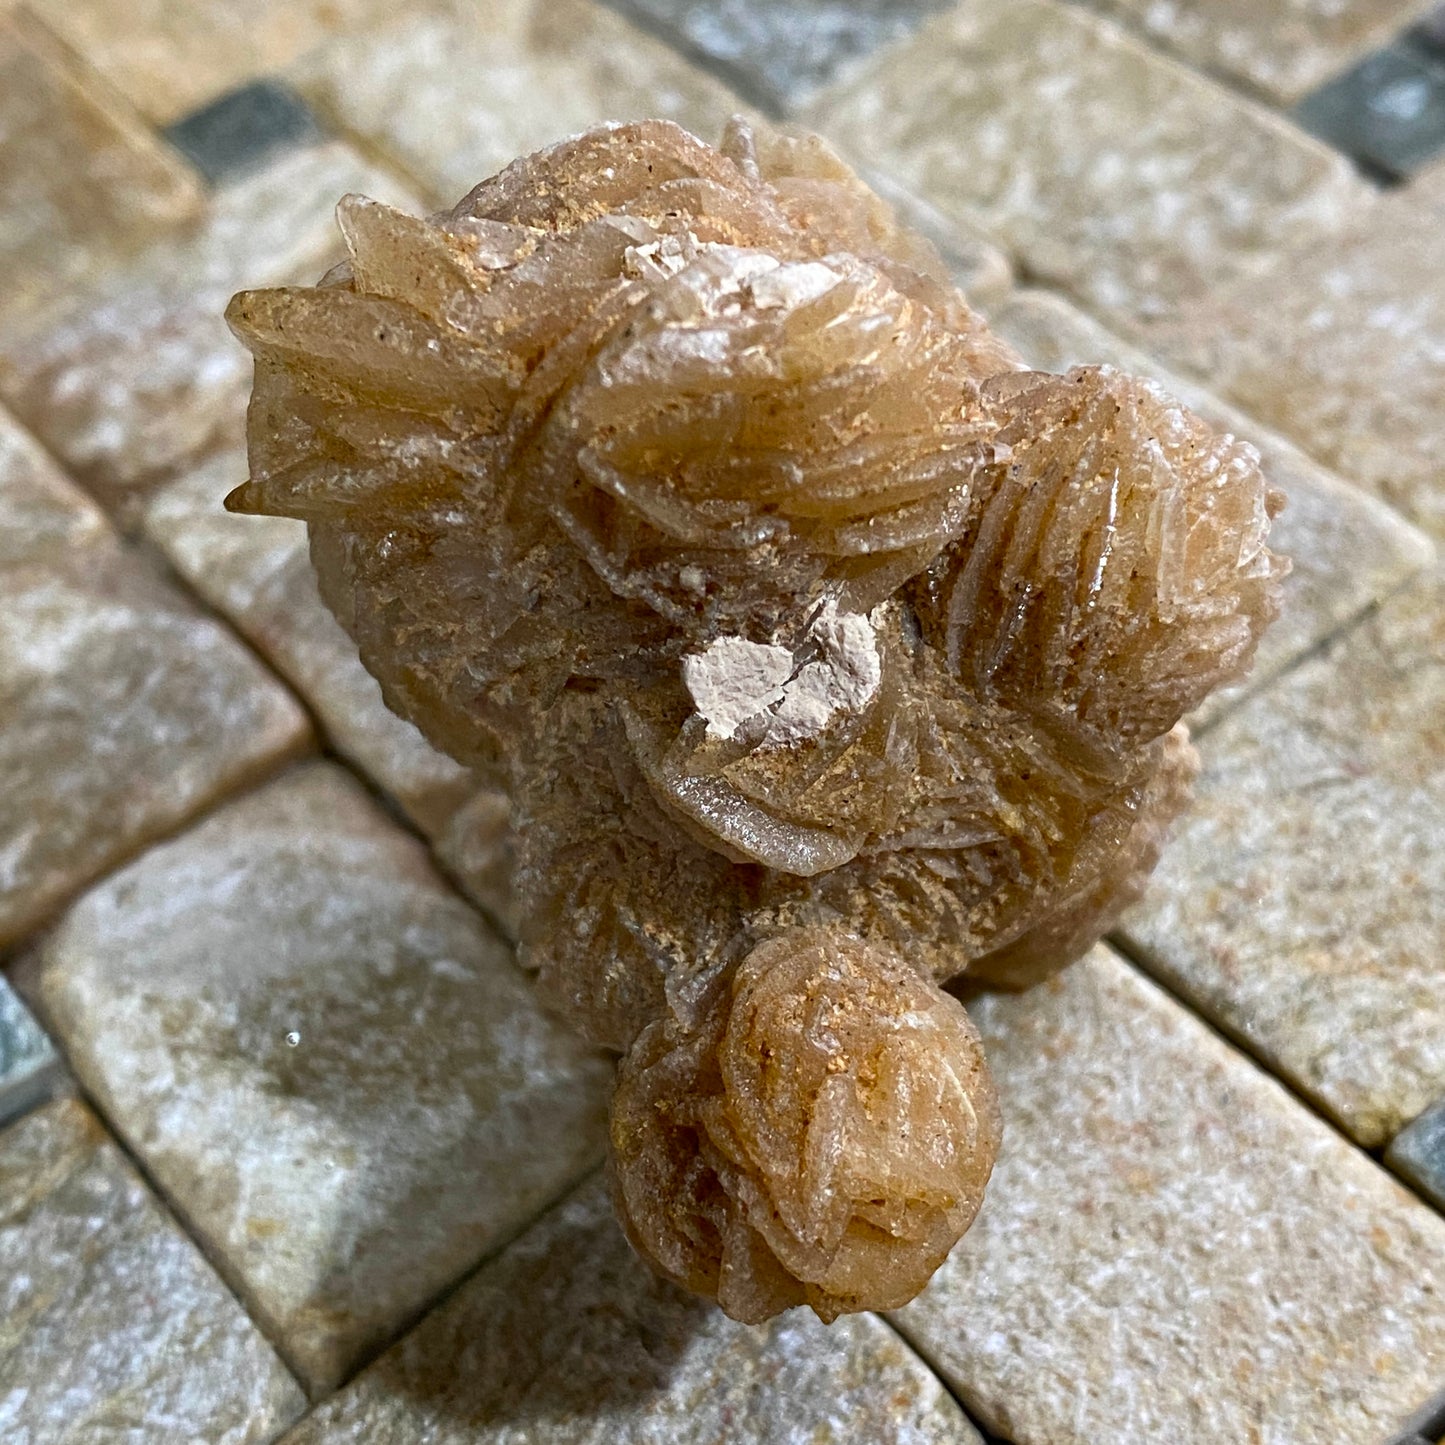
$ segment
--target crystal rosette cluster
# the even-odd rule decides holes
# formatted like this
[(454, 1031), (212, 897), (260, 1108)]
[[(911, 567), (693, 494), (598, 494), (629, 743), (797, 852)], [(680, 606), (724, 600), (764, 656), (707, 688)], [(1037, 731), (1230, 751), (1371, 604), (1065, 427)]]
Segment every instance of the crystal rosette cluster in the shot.
[(1266, 545), (1278, 506), (1250, 446), (1212, 431), (1151, 383), (1096, 366), (1057, 376), (1029, 372), (969, 308), (936, 256), (818, 140), (729, 124), (719, 150), (655, 121), (602, 127), (520, 160), (427, 221), (354, 196), (338, 208), (349, 257), (314, 286), (242, 293), (227, 315), (257, 363), (249, 426), (251, 475), (230, 506), (306, 520), (322, 591), (396, 711), (512, 798), (521, 959), (577, 1031), (620, 1054), (611, 1125), (614, 1193), (628, 1236), (658, 1269), (747, 1321), (805, 1302), (822, 1315), (902, 1304), (922, 1287), (975, 1216), (998, 1148), (1001, 1118), (978, 1036), (950, 983), (1021, 988), (1076, 959), (1138, 894), (1197, 767), (1181, 717), (1246, 667), (1276, 607), (1284, 564)]

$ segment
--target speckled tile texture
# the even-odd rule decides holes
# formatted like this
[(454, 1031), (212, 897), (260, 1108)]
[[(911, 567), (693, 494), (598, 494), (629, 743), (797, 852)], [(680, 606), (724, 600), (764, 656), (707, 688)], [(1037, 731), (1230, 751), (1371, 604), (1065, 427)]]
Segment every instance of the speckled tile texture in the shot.
[(86, 896), (60, 923), (42, 953), (36, 997), (78, 1075), (314, 1391), (333, 1388), (431, 1300), (601, 1159), (608, 1064), (540, 1014), (508, 948), (434, 873), (420, 844), (397, 829), (341, 771), (313, 763), (217, 813), (182, 839), (154, 850)]

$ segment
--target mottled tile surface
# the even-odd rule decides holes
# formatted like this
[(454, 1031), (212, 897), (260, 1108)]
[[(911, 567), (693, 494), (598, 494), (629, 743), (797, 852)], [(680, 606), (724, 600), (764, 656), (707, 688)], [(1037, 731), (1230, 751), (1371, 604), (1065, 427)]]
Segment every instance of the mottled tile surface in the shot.
[(392, 0), (124, 0), (27, 0), (27, 4), (105, 76), (106, 80), (152, 120), (168, 124), (240, 84), (278, 69), (312, 46), (397, 9)]
[(74, 550), (108, 540), (111, 529), (99, 509), (65, 477), (35, 439), (0, 407), (0, 569), (31, 562), (62, 558)]
[(1445, 1222), (1110, 951), (1101, 948), (1056, 980), (1027, 995), (987, 997), (969, 1006), (985, 1041), (1007, 1122), (1002, 1151), (980, 1217), (922, 1296), (896, 1316), (909, 1338), (940, 1369), (978, 1419), (1017, 1445), (1158, 1445), (1162, 1442), (1251, 1441), (1259, 1445), (1382, 1445), (1445, 1377)]
[(1186, 61), (1253, 88), (1276, 102), (1290, 103), (1403, 30), (1431, 5), (1431, 0), (1089, 0), (1095, 7), (1118, 17)]
[(58, 291), (90, 281), (201, 211), (201, 180), (176, 152), (165, 146), (123, 106), (115, 103), (53, 38), (25, 14), (0, 6), (0, 264), (6, 279), (0, 291), (0, 323), (24, 316)]
[(1293, 445), (1188, 379), (1170, 372), (1061, 298), (1043, 292), (1016, 292), (990, 311), (990, 323), (1036, 368), (1059, 373), (1077, 365), (1104, 363), (1154, 379), (1216, 427), (1246, 439), (1259, 449), (1267, 476), (1289, 499), (1271, 533), (1272, 546), (1292, 559), (1293, 570), (1285, 582), (1282, 614), (1263, 639), (1252, 673), (1242, 683), (1212, 695), (1193, 720), (1196, 725), (1216, 719), (1246, 695), (1265, 686), (1295, 659), (1387, 596), (1432, 559), (1430, 540), (1376, 499), (1341, 481)]
[(289, 1445), (510, 1445), (644, 1445), (683, 1441), (745, 1441), (752, 1445), (853, 1445), (977, 1445), (978, 1436), (938, 1382), (882, 1321), (872, 1316), (844, 1317), (827, 1330), (809, 1312), (793, 1311), (760, 1328), (743, 1327), (652, 1275), (624, 1242), (600, 1182), (593, 1182), (544, 1219), (469, 1282), (458, 1295), (355, 1383), (284, 1438)]
[(295, 702), (225, 629), (203, 615), (114, 539), (105, 523), (15, 427), (0, 425), (0, 584), (6, 600), (0, 611), (0, 911), (0, 946), (13, 942), (43, 920), (70, 892), (229, 791), (255, 779), (308, 743), (309, 727)]
[(926, 18), (948, 7), (950, 0), (608, 0), (616, 8), (631, 15), (724, 74), (743, 93), (776, 110), (790, 109), (851, 64), (911, 34)]
[(1445, 228), (1438, 215), (1405, 195), (1386, 198), (1340, 242), (1291, 255), (1268, 274), (1232, 286), (1192, 306), (1176, 325), (1155, 337), (1159, 345), (1225, 395), (1296, 441), (1352, 481), (1375, 490), (1436, 536), (1445, 536), (1445, 490), (1441, 459), (1445, 452), (1445, 304)]
[(435, 197), (451, 204), (478, 182), (519, 156), (600, 121), (658, 116), (674, 120), (711, 141), (740, 103), (725, 87), (617, 15), (585, 0), (482, 0), (459, 17), (450, 6), (431, 4), (408, 9), (403, 21), (358, 28), (313, 52), (289, 77), (319, 112), (430, 186)]
[(330, 144), (299, 151), (215, 194), (204, 219), (113, 270), (95, 288), (53, 296), (47, 311), (14, 328), (0, 324), (0, 395), (79, 479), (123, 515), (139, 493), (224, 439), (239, 441), (252, 363), (221, 320), (229, 296), (240, 287), (314, 280), (341, 249), (333, 218), (335, 203), (350, 190), (407, 205), (406, 191), (341, 145)]
[(941, 210), (1001, 238), (1033, 276), (1074, 294), (1097, 312), (1149, 327), (1213, 288), (1256, 272), (1290, 248), (1339, 231), (1370, 195), (1345, 161), (1279, 118), (1162, 57), (1086, 11), (1047, 0), (979, 0), (954, 9), (806, 108), (805, 117), (868, 166), (886, 171)]
[(1377, 1146), (1445, 1093), (1445, 1004), (1440, 951), (1445, 925), (1445, 593), (1437, 573), (1415, 581), (1368, 619), (1225, 720), (1207, 738), (1195, 805), (1179, 827), (1143, 902), (1125, 917), (1124, 932), (1159, 974), (1209, 1017), (1217, 1019), (1367, 1145)]
[(225, 449), (152, 498), (146, 512), (145, 527), (189, 585), (231, 621), (312, 707), (333, 747), (393, 797), (420, 829), (430, 835), (444, 829), (458, 806), (477, 789), (467, 770), (428, 745), (417, 730), (386, 708), (378, 686), (362, 665), (355, 644), (321, 601), (307, 545), (305, 524), (290, 519), (228, 515), (221, 504), (226, 493), (246, 478), (245, 452)]
[(60, 1069), (59, 1060), (48, 1038), (4, 978), (0, 975), (0, 1126), (32, 1107), (47, 1095), (58, 1080)]
[(420, 844), (395, 827), (343, 772), (321, 762), (286, 775), (144, 857), (85, 896), (59, 924), (43, 953), (36, 996), (77, 1074), (313, 1390), (327, 1391), (413, 1317), (434, 1295), (516, 1231), (601, 1157), (608, 1064), (541, 1015), (510, 951), (434, 873)]
[(1438, 1102), (1397, 1135), (1386, 1154), (1387, 1162), (1421, 1191), (1424, 1196), (1439, 1207), (1445, 1210), (1445, 1098)]
[(305, 1404), (297, 1385), (198, 1252), (169, 1219), (87, 1110), (76, 1102), (60, 1101), (33, 1113), (0, 1135), (0, 1425), (7, 1445), (86, 1445), (204, 1441), (208, 1445), (265, 1445), (299, 1415)]

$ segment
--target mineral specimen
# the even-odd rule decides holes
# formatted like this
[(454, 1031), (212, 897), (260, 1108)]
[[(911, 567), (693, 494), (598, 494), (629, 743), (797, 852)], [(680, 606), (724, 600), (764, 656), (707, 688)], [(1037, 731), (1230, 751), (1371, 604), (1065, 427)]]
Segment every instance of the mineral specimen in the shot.
[(1196, 767), (1181, 716), (1248, 664), (1286, 567), (1265, 545), (1278, 506), (1248, 445), (1216, 435), (1151, 384), (1102, 368), (1030, 374), (970, 311), (933, 254), (817, 140), (730, 124), (719, 150), (657, 121), (602, 127), (520, 160), (426, 222), (353, 196), (338, 211), (349, 256), (316, 286), (240, 294), (228, 316), (257, 361), (249, 430), (251, 479), (229, 498), (232, 509), (305, 518), (323, 591), (395, 708), (461, 761), (490, 773), (513, 798), (523, 959), (579, 1031), (622, 1054), (611, 1124), (614, 1196), (631, 1240), (664, 1273), (748, 1321), (806, 1302), (821, 1316), (901, 1304), (920, 1289), (976, 1214), (999, 1142), (999, 1113), (976, 1033), (947, 980), (1021, 987), (1076, 958), (1139, 891)]

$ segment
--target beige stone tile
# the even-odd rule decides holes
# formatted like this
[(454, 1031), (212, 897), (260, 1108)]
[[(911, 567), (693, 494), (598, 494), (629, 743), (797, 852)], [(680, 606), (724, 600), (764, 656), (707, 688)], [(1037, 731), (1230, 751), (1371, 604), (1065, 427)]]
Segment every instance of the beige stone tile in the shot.
[(152, 851), (84, 896), (56, 927), (42, 954), (34, 997), (75, 1072), (312, 1391), (325, 1393), (406, 1324), (439, 1292), (526, 1223), (602, 1157), (608, 1063), (541, 1014), (510, 950), (433, 871), (422, 845), (393, 825), (345, 772), (318, 762), (289, 773)]
[(85, 68), (24, 12), (0, 8), (0, 266), (6, 281), (0, 292), (0, 321), (22, 317), (55, 293), (85, 284), (201, 211), (204, 196), (199, 178), (178, 154), (159, 140)]
[(808, 1441), (813, 1445), (977, 1445), (979, 1437), (938, 1382), (885, 1324), (873, 1315), (845, 1317), (826, 1329), (810, 1314), (795, 1310), (758, 1329), (736, 1325), (710, 1306), (657, 1279), (629, 1249), (615, 1223), (601, 1182), (593, 1181), (531, 1229), (380, 1362), (285, 1437), (284, 1445), (404, 1445), (425, 1438), (430, 1445), (496, 1445), (545, 1440), (548, 1445), (613, 1445), (735, 1441), (758, 1445)]
[(1381, 202), (1348, 239), (1289, 255), (1267, 274), (1233, 284), (1207, 302), (1196, 303), (1157, 342), (1162, 351), (1209, 379), (1211, 386), (1294, 439), (1350, 480), (1375, 491), (1437, 537), (1445, 536), (1445, 405), (1445, 203), (1434, 213), (1404, 195)]
[(305, 524), (288, 519), (230, 515), (223, 510), (223, 496), (247, 477), (244, 453), (225, 449), (155, 496), (147, 507), (144, 526), (188, 584), (231, 621), (312, 707), (333, 747), (389, 793), (423, 832), (432, 835), (445, 828), (456, 808), (477, 789), (469, 772), (427, 744), (416, 728), (387, 709), (377, 684), (361, 664), (356, 647), (321, 600), (309, 555)]
[(601, 121), (658, 116), (673, 119), (708, 140), (716, 140), (727, 116), (741, 108), (733, 94), (663, 44), (591, 0), (482, 0), (458, 13), (447, 3), (411, 6), (390, 25), (356, 30), (314, 51), (287, 76), (317, 110), (428, 185), (436, 199), (449, 204), (516, 157)]
[(394, 4), (380, 0), (126, 0), (26, 0), (27, 4), (146, 115), (159, 124), (168, 123), (238, 85), (287, 64), (304, 51), (330, 37), (397, 10)]
[(1445, 781), (1441, 724), (1445, 716), (1445, 582), (1437, 571), (1423, 575), (1368, 619), (1226, 719), (1207, 738), (1195, 805), (1178, 830), (1142, 903), (1124, 918), (1124, 933), (1162, 978), (1257, 1053), (1369, 1147), (1386, 1142), (1401, 1126), (1445, 1094), (1445, 991), (1440, 948), (1445, 931)]
[(60, 1101), (26, 1117), (0, 1136), (0, 1421), (7, 1445), (77, 1445), (115, 1441), (205, 1441), (207, 1445), (264, 1445), (301, 1413), (305, 1399), (275, 1355), (190, 1242), (176, 1228), (86, 1108), (72, 1101)]
[(910, 1339), (944, 1374), (977, 1419), (1017, 1445), (1159, 1445), (1163, 1442), (1252, 1442), (1256, 1445), (1383, 1445), (1445, 1374), (1445, 1222), (1110, 951), (1101, 948), (1059, 978), (1025, 995), (984, 997), (969, 1006), (985, 1042), (1007, 1120), (1002, 1150), (980, 1217), (922, 1296), (895, 1316)]
[(1150, 327), (1232, 279), (1254, 273), (1291, 248), (1338, 231), (1372, 195), (1345, 161), (1279, 117), (1178, 65), (1082, 9), (1048, 0), (980, 0), (957, 7), (806, 108), (804, 117), (866, 165), (888, 172), (944, 213), (982, 227), (1002, 241), (1029, 274), (1074, 295), (1096, 313)]
[(1263, 640), (1252, 674), (1242, 683), (1213, 695), (1192, 721), (1197, 725), (1212, 721), (1271, 680), (1297, 658), (1387, 596), (1432, 559), (1430, 540), (1383, 503), (1340, 480), (1289, 442), (1216, 397), (1195, 381), (1170, 372), (1061, 298), (1044, 292), (1020, 291), (990, 310), (990, 324), (1039, 369), (1060, 372), (1076, 365), (1102, 362), (1153, 378), (1215, 426), (1251, 441), (1259, 450), (1268, 477), (1290, 500), (1274, 527), (1272, 544), (1293, 559), (1294, 570), (1286, 581), (1282, 614)]
[(520, 936), (521, 914), (514, 888), (516, 854), (508, 794), (500, 789), (488, 788), (474, 793), (447, 821), (446, 825), (431, 839), (439, 861), (460, 888), (491, 917), (505, 937), (515, 940)]
[(64, 476), (36, 440), (0, 408), (0, 570), (25, 562), (44, 561), (110, 538), (111, 529), (100, 510)]
[(1437, 2), (1428, 0), (1225, 0), (1090, 0), (1097, 8), (1114, 15), (1187, 62), (1252, 88), (1279, 104), (1291, 103), (1398, 34)]
[(251, 360), (226, 329), (221, 313), (237, 288), (315, 278), (341, 249), (332, 216), (341, 194), (359, 190), (401, 204), (411, 204), (404, 190), (341, 144), (332, 143), (290, 154), (275, 165), (218, 192), (205, 217), (185, 232), (151, 247), (92, 289), (55, 296), (46, 312), (9, 327), (0, 319), (0, 394), (73, 474), (124, 517), (139, 494), (224, 439), (239, 441)]
[(309, 728), (300, 707), (227, 631), (150, 575), (149, 569), (104, 533), (88, 542), (39, 556), (0, 566), (5, 605), (0, 611), (0, 890), (0, 948), (15, 941), (44, 920), (70, 893), (221, 796), (254, 780), (308, 744)]

